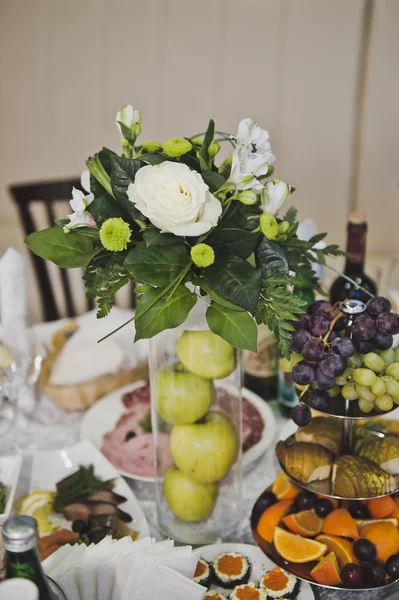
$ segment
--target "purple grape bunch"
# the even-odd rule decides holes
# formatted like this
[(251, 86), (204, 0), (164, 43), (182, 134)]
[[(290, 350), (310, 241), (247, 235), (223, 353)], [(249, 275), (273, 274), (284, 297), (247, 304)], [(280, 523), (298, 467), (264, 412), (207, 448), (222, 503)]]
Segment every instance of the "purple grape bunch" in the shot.
[[(356, 316), (349, 325), (347, 316), (341, 313), (337, 307), (324, 300), (316, 301), (309, 306), (306, 314), (300, 316), (294, 324), (294, 331), (291, 348), (292, 352), (290, 364), (293, 381), (307, 398), (307, 405), (321, 412), (328, 412), (330, 398), (339, 395), (348, 400), (358, 400), (360, 410), (367, 413), (376, 407), (370, 402), (374, 394), (371, 383), (368, 395), (365, 391), (368, 382), (359, 383), (365, 370), (370, 370), (370, 364), (379, 364), (374, 355), (379, 355), (386, 364), (392, 363), (391, 372), (395, 375), (399, 370), (399, 350), (392, 350), (393, 336), (399, 332), (399, 315), (393, 312), (390, 301), (382, 296), (376, 296), (369, 301), (364, 312)], [(303, 426), (311, 420), (311, 413), (302, 404), (292, 412), (292, 417), (298, 426)], [(386, 393), (376, 400), (377, 410), (386, 411), (390, 403)], [(380, 382), (376, 387), (377, 393), (384, 388)], [(399, 404), (399, 396), (393, 397), (392, 402)], [(396, 390), (395, 386), (391, 383), (390, 388)], [(369, 373), (368, 380), (373, 380)], [(375, 370), (376, 377), (380, 374)]]

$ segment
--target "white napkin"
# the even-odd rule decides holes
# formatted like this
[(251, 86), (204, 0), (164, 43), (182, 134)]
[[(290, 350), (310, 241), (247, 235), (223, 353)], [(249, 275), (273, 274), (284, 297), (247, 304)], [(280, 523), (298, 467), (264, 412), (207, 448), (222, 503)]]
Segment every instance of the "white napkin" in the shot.
[(51, 576), (62, 589), (69, 600), (81, 600), (78, 584), (76, 567), (83, 561), (84, 555), (89, 548), (83, 544), (71, 546), (73, 549), (61, 563), (56, 568), (52, 570)]
[(25, 333), (26, 301), (25, 284), (25, 268), (23, 255), (13, 248), (8, 248), (4, 255), (0, 258), (0, 311), (1, 337), (4, 343), (8, 346), (24, 352), (28, 350), (27, 339)]
[(123, 324), (134, 315), (131, 311), (127, 311), (114, 307), (109, 315), (103, 319), (97, 319), (95, 310), (87, 313), (78, 318), (79, 329), (74, 333), (61, 350), (51, 374), (50, 383), (54, 385), (75, 385), (94, 379), (103, 375), (115, 373), (121, 369), (134, 367), (138, 363), (147, 357), (147, 342), (142, 340), (133, 345), (134, 333), (134, 324), (130, 323), (113, 335), (99, 344), (98, 340)]
[(141, 584), (131, 590), (130, 595), (125, 597), (130, 599), (135, 598), (142, 600), (181, 600), (202, 600), (207, 589), (168, 567), (157, 563), (153, 563), (150, 570)]
[(97, 600), (97, 584), (98, 562), (101, 558), (109, 556), (112, 544), (112, 538), (108, 535), (96, 545), (90, 546), (85, 553), (83, 557), (83, 560), (77, 568), (77, 579), (80, 596), (86, 600)]

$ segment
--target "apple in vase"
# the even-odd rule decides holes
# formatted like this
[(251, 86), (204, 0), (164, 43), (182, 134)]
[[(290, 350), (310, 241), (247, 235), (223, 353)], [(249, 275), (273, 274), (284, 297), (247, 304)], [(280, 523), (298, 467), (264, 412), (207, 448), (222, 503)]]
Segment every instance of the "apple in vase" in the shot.
[(159, 370), (156, 376), (156, 403), (158, 412), (162, 419), (168, 423), (174, 425), (181, 425), (194, 423), (206, 415), (214, 399), (215, 391), (213, 382), (186, 371), (180, 363), (176, 363), (170, 366), (166, 367)]
[(206, 379), (219, 379), (224, 378), (231, 374), (236, 367), (236, 359), (234, 347), (219, 336), (208, 330), (188, 330), (183, 333), (177, 344), (177, 354), (179, 359), (186, 369), (195, 374)]
[(217, 483), (198, 483), (193, 481), (176, 467), (173, 466), (168, 469), (163, 481), (163, 490), (165, 498), (172, 512), (179, 518), (185, 521), (200, 521), (206, 519), (213, 511), (217, 500), (219, 488)]
[(239, 441), (236, 429), (228, 418), (221, 413), (211, 411), (199, 422), (186, 425), (174, 425), (171, 434), (171, 450), (173, 458), (177, 467), (194, 482), (201, 483), (213, 483), (221, 480), (226, 475), (233, 465), (237, 457), (239, 449)]

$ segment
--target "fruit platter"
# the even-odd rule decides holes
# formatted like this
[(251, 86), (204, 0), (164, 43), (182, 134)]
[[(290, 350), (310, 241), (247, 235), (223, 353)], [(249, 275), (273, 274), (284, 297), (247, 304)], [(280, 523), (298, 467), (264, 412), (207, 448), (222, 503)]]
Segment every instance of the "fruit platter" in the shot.
[(394, 584), (399, 578), (399, 438), (390, 432), (390, 426), (372, 426), (374, 418), (388, 413), (399, 405), (399, 350), (393, 348), (394, 335), (399, 333), (399, 315), (392, 312), (389, 299), (374, 296), (366, 305), (358, 300), (348, 300), (333, 306), (324, 300), (312, 303), (294, 325), (295, 329), (289, 358), (282, 359), (282, 369), (290, 373), (298, 390), (299, 404), (292, 410), (292, 418), (298, 429), (286, 439), (277, 442), (276, 455), (282, 470), (272, 486), (263, 492), (255, 504), (251, 518), (252, 531), (256, 542), (269, 558), (292, 575), (323, 587), (352, 590), (383, 588)]

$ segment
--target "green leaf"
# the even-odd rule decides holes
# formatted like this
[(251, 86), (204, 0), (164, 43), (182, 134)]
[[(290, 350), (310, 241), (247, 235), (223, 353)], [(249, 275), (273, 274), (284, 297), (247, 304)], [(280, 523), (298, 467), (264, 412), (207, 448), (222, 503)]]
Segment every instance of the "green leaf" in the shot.
[(318, 233), (311, 237), (309, 240), (312, 244), (316, 244), (321, 241), (324, 240), (327, 234), (325, 233)]
[(237, 347), (250, 350), (256, 353), (257, 347), (257, 326), (253, 318), (245, 311), (239, 311), (232, 310), (224, 306), (217, 304), (213, 304), (207, 309), (206, 316), (208, 325), (213, 332), (223, 338), (231, 344)]
[(143, 215), (137, 210), (132, 202), (128, 199), (127, 190), (129, 185), (134, 182), (136, 174), (143, 165), (143, 163), (138, 160), (122, 157), (116, 156), (111, 156), (111, 185), (116, 201), (120, 203), (129, 215), (134, 218), (143, 218)]
[(86, 296), (93, 299), (97, 298), (97, 318), (103, 318), (109, 313), (114, 303), (114, 297), (117, 291), (129, 282), (129, 276), (122, 264), (111, 255), (92, 262), (86, 270), (83, 278), (85, 285)]
[(118, 121), (119, 125), (120, 125), (122, 134), (125, 139), (131, 144), (134, 144), (136, 137), (132, 130), (123, 123), (120, 121)]
[(104, 168), (107, 172), (109, 174), (111, 174), (111, 158), (114, 157), (118, 157), (118, 156), (115, 152), (111, 150), (106, 147), (103, 147), (101, 151), (99, 153), (100, 160)]
[(294, 207), (290, 207), (287, 212), (284, 218), (284, 220), (288, 221), (292, 226), (295, 222), (297, 215), (298, 210)]
[(206, 269), (206, 277), (213, 288), (225, 298), (254, 314), (259, 297), (261, 285), (261, 272), (255, 269), (246, 261), (238, 257), (232, 256), (227, 261), (222, 264), (215, 263)]
[(63, 229), (59, 225), (30, 234), (25, 240), (25, 242), (32, 252), (44, 259), (51, 261), (61, 268), (86, 268), (94, 256), (99, 253), (102, 249), (101, 247), (94, 247), (93, 242), (90, 237), (83, 235), (73, 230), (68, 233), (64, 233)]
[(143, 232), (142, 236), (148, 247), (153, 246), (164, 246), (181, 244), (182, 242), (181, 238), (170, 233), (162, 233), (157, 229), (149, 227)]
[(254, 251), (260, 239), (260, 235), (240, 228), (227, 226), (225, 227), (219, 227), (212, 232), (208, 237), (206, 243), (210, 245), (216, 252), (218, 251), (225, 255), (232, 254), (244, 258), (248, 258)]
[(268, 240), (264, 236), (256, 252), (258, 263), (262, 271), (263, 278), (268, 270), (274, 271), (280, 274), (287, 274), (289, 270), (289, 266), (284, 251), (276, 242)]
[[(94, 192), (95, 198), (91, 204), (87, 207), (87, 211), (91, 213), (99, 229), (106, 219), (116, 217), (120, 217), (126, 221), (132, 223), (132, 211), (128, 212), (127, 208), (122, 204), (117, 201), (103, 189), (101, 185), (97, 183), (95, 187), (96, 191)], [(92, 191), (93, 187), (91, 187)]]
[(215, 125), (212, 119), (209, 122), (207, 130), (205, 134), (202, 146), (198, 153), (198, 156), (200, 164), (201, 171), (209, 171), (211, 167), (212, 161), (209, 156), (208, 150), (210, 145), (213, 140), (214, 136)]
[(189, 262), (189, 255), (187, 247), (183, 244), (168, 246), (148, 246), (143, 242), (136, 245), (128, 254), (125, 260), (124, 265), (132, 278), (136, 281), (158, 287), (163, 287), (178, 275), (181, 271)]
[(213, 289), (209, 283), (205, 278), (197, 278), (199, 279), (194, 279), (191, 283), (195, 286), (199, 287), (209, 295), (216, 303), (221, 305), (231, 310), (238, 311), (243, 311), (243, 308), (232, 302), (226, 299)]
[(221, 186), (223, 186), (226, 180), (222, 175), (217, 172), (213, 171), (205, 171), (201, 173), (202, 177), (212, 193), (216, 192)]
[(135, 341), (150, 338), (164, 330), (174, 328), (182, 324), (197, 301), (196, 295), (192, 293), (183, 285), (179, 285), (173, 294), (164, 293), (158, 289), (153, 289), (139, 296), (137, 300), (136, 318), (135, 319), (136, 332)]

